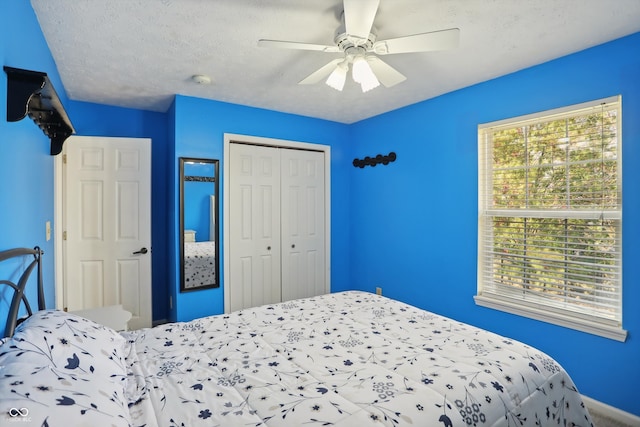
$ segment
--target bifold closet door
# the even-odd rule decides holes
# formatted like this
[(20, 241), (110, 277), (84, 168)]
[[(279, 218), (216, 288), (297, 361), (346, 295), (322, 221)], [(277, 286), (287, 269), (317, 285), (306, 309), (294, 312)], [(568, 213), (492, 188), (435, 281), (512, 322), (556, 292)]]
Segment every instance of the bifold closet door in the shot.
[(229, 198), (231, 218), (227, 219), (230, 223), (230, 255), (230, 276), (231, 282), (229, 299), (231, 311), (281, 301), (280, 190), (280, 156), (278, 150), (272, 147), (268, 147), (238, 144), (230, 144), (230, 191)]
[(281, 204), (282, 268), (282, 301), (319, 295), (326, 293), (325, 276), (325, 214), (324, 201), (325, 195), (324, 180), (324, 152), (287, 149), (280, 149), (281, 160)]
[(325, 229), (325, 161), (323, 152), (240, 144), (231, 144), (229, 151), (229, 190), (230, 218), (226, 219), (229, 223), (229, 263), (230, 267), (228, 293), (230, 311), (249, 307), (323, 294), (326, 290)]

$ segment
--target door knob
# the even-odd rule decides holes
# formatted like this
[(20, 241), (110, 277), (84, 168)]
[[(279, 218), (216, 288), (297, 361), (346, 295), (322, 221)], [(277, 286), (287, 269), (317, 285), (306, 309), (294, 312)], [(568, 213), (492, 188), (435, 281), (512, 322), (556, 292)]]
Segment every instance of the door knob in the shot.
[(133, 252), (133, 254), (146, 254), (148, 253), (148, 249), (145, 247), (143, 247), (138, 251)]

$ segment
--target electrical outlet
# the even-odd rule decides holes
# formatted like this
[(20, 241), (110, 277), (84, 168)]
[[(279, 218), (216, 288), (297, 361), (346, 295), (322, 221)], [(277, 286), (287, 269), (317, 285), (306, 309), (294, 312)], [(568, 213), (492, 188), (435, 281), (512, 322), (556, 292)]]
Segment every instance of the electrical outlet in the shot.
[(380, 287), (376, 287), (376, 294), (378, 295), (382, 295), (382, 288)]
[(49, 241), (51, 238), (51, 223), (50, 221), (46, 221), (45, 227), (46, 231), (46, 241)]

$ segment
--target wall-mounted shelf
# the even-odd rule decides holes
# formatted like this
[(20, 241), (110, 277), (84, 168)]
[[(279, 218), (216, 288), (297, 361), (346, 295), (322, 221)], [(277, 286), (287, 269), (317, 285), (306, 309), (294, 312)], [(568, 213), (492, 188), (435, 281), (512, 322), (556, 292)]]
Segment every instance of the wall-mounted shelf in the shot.
[(4, 70), (8, 76), (7, 87), (7, 121), (12, 122), (19, 121), (28, 115), (42, 130), (51, 140), (50, 155), (56, 155), (61, 152), (64, 141), (75, 132), (73, 127), (55, 90), (46, 73), (20, 69), (4, 66)]

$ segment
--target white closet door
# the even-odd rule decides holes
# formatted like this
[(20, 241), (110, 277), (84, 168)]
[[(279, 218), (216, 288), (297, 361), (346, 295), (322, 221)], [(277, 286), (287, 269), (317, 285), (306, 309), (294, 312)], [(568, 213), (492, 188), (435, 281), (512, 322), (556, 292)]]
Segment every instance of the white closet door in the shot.
[(282, 268), (282, 301), (314, 296), (326, 293), (325, 270), (325, 217), (324, 200), (325, 196), (324, 179), (324, 152), (281, 149), (281, 184), (282, 198), (281, 202)]
[(281, 301), (280, 190), (280, 160), (278, 148), (237, 144), (231, 144), (229, 164), (230, 172), (230, 192), (229, 196), (230, 210), (230, 275), (229, 298), (231, 311)]

